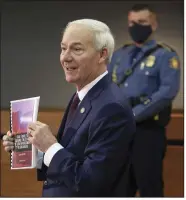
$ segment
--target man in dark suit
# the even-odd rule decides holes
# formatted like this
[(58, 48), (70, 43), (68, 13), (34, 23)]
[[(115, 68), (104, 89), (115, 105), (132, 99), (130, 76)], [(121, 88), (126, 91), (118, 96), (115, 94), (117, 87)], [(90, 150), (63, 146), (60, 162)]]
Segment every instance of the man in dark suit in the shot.
[[(125, 196), (125, 191), (123, 187), (123, 183), (126, 169), (130, 161), (131, 146), (135, 130), (135, 124), (132, 111), (130, 107), (124, 99), (124, 97), (118, 86), (110, 81), (107, 70), (107, 65), (111, 58), (114, 48), (114, 39), (107, 25), (99, 21), (87, 19), (73, 21), (68, 24), (62, 37), (60, 61), (65, 73), (67, 82), (74, 83), (78, 91), (72, 96), (62, 121), (57, 137), (56, 139), (51, 132), (49, 126), (40, 122), (32, 123), (28, 126), (28, 131), (29, 141), (38, 149), (44, 153), (43, 163), (41, 169), (38, 169), (38, 180), (45, 180), (44, 183), (42, 196), (47, 197), (102, 197)], [(4, 144), (6, 150), (9, 151), (7, 139)]]

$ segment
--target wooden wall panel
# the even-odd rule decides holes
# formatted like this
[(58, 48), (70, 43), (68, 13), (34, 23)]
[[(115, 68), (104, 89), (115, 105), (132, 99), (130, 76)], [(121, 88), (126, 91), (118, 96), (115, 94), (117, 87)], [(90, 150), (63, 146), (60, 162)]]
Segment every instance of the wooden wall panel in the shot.
[[(1, 186), (1, 196), (6, 197), (40, 197), (41, 195), (42, 182), (38, 182), (36, 179), (36, 169), (18, 170), (10, 170), (9, 164), (10, 162), (8, 153), (4, 152), (3, 148), (1, 143), (1, 172), (0, 176)], [(165, 197), (183, 197), (184, 193), (184, 180), (183, 176), (184, 172), (183, 166), (184, 157), (183, 159), (184, 150), (183, 146), (168, 146), (167, 151), (166, 157), (164, 161), (164, 169), (165, 191)], [(56, 135), (60, 122), (63, 116), (63, 112), (55, 110), (56, 111), (43, 111), (39, 112), (38, 120), (48, 124), (51, 128), (54, 134)], [(169, 126), (167, 135), (169, 139), (183, 139), (183, 114), (173, 114), (173, 118)], [(1, 133), (5, 133), (9, 128), (9, 113), (6, 111), (1, 111)]]
[(168, 139), (177, 140), (183, 140), (184, 138), (184, 117), (182, 113), (173, 113), (172, 116), (172, 118), (167, 128), (167, 137)]
[(168, 197), (184, 197), (184, 147), (178, 146), (168, 146), (165, 159), (164, 160), (164, 171), (163, 171), (165, 187), (164, 186), (165, 196)]
[[(182, 113), (173, 113), (172, 115), (172, 119), (167, 128), (167, 138), (170, 139), (184, 139), (184, 118)], [(51, 128), (54, 134), (56, 135), (60, 122), (62, 119), (64, 113), (63, 111), (55, 110), (53, 111), (43, 111), (39, 112), (38, 116), (38, 120), (49, 125)], [(7, 111), (1, 111), (1, 133), (6, 133), (9, 128), (9, 112)]]

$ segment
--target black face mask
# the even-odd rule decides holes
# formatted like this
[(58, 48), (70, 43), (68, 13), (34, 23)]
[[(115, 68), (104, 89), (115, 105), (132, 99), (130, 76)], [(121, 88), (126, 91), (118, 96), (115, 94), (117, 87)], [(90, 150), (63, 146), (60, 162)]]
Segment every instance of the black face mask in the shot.
[(134, 41), (140, 44), (145, 42), (149, 37), (152, 33), (152, 30), (151, 25), (142, 25), (137, 23), (136, 22), (133, 26), (129, 27), (129, 32), (133, 40)]

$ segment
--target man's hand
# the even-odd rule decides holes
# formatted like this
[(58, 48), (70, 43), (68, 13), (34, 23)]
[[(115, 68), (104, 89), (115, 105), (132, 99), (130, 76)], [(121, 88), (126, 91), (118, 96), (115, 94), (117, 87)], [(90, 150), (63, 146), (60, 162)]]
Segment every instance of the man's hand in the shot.
[(33, 144), (36, 148), (45, 153), (48, 149), (51, 146), (58, 141), (56, 139), (53, 135), (48, 125), (45, 124), (38, 121), (34, 123), (30, 123), (28, 126), (27, 135), (28, 133), (28, 138), (29, 142)]
[(9, 152), (13, 150), (14, 148), (14, 140), (13, 135), (9, 130), (6, 135), (4, 135), (2, 139), (3, 139), (3, 145), (6, 152)]

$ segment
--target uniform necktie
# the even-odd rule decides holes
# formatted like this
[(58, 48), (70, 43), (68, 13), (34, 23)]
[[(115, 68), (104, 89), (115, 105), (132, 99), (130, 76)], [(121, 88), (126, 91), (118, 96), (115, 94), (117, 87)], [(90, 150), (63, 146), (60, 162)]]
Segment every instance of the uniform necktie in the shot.
[(133, 61), (135, 61), (139, 52), (141, 51), (141, 48), (136, 46), (133, 51), (132, 54), (131, 60), (133, 64)]
[(75, 95), (71, 104), (68, 112), (66, 124), (67, 124), (71, 121), (74, 114), (77, 108), (80, 101), (79, 96), (78, 98), (78, 93), (75, 94), (77, 95)]

